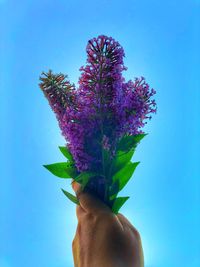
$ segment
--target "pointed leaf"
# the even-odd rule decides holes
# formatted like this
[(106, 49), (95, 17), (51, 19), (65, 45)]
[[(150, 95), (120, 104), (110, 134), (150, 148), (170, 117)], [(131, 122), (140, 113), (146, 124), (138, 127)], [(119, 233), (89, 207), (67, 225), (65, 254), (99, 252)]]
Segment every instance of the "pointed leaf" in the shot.
[(148, 133), (142, 133), (144, 134), (140, 134), (134, 135), (134, 139), (136, 143), (140, 142), (147, 134), (148, 136)]
[(73, 157), (69, 150), (66, 146), (59, 146), (59, 148), (62, 154), (69, 160), (73, 162)]
[(136, 148), (137, 144), (148, 134), (139, 134), (137, 135), (126, 135), (121, 138), (117, 146), (117, 151), (119, 150), (123, 151), (127, 151), (126, 152), (133, 148)]
[(113, 160), (111, 168), (111, 176), (112, 176), (122, 168), (129, 162), (130, 162), (131, 159), (133, 155), (135, 150), (133, 149), (131, 149), (131, 150), (127, 152), (119, 151), (117, 152), (116, 156)]
[(62, 189), (61, 189), (63, 193), (64, 193), (66, 197), (74, 203), (78, 205), (79, 205), (79, 201), (78, 201), (77, 197), (66, 191)]
[(119, 191), (119, 180), (117, 180), (110, 186), (109, 191), (109, 200), (111, 200), (115, 199)]
[(109, 191), (110, 195), (112, 195), (116, 193), (118, 193), (119, 189), (119, 180), (117, 180), (110, 186)]
[(60, 163), (56, 163), (48, 165), (42, 165), (47, 169), (53, 174), (61, 178), (73, 178), (77, 176), (77, 171), (73, 163), (62, 162)]
[(113, 181), (114, 181), (118, 180), (119, 182), (119, 190), (122, 190), (124, 186), (125, 186), (132, 176), (134, 171), (135, 171), (136, 168), (139, 163), (139, 162), (130, 162), (127, 164), (121, 169), (116, 173), (115, 174), (113, 177)]
[(91, 178), (97, 175), (98, 175), (98, 173), (87, 171), (80, 173), (75, 179), (75, 181), (79, 182), (80, 184), (81, 182), (82, 191), (88, 183), (90, 179)]
[(118, 213), (120, 209), (123, 205), (129, 198), (130, 197), (120, 197), (116, 198), (112, 207), (112, 212), (116, 214)]

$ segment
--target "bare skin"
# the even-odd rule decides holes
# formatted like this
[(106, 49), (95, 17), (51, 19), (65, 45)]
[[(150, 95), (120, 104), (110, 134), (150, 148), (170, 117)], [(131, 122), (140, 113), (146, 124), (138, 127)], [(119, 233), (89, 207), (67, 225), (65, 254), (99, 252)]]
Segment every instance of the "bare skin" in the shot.
[(80, 191), (80, 185), (73, 181), (72, 186), (79, 200), (80, 205), (77, 205), (76, 212), (78, 220), (78, 223), (75, 236), (72, 245), (73, 254), (75, 267), (144, 267), (144, 262), (143, 253), (140, 235), (133, 225), (121, 214), (114, 215), (109, 208), (104, 203), (94, 196), (88, 193), (84, 193)]

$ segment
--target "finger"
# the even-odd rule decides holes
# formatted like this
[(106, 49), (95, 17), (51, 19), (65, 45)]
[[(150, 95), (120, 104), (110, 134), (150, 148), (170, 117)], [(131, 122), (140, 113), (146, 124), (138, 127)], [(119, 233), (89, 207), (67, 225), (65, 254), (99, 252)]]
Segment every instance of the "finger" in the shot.
[[(80, 204), (80, 205), (84, 210), (85, 211), (96, 214), (98, 212), (111, 212), (108, 206), (102, 201), (97, 197), (91, 193), (81, 191), (81, 185), (74, 181), (72, 183), (72, 187), (76, 194), (79, 200)], [(79, 212), (79, 210), (77, 207), (77, 212)]]
[(117, 216), (121, 222), (122, 221), (124, 224), (131, 225), (131, 223), (129, 221), (123, 214), (119, 213), (118, 212)]
[(79, 200), (80, 204), (85, 211), (92, 213), (96, 215), (97, 213), (104, 212), (111, 212), (110, 208), (104, 203), (99, 198), (92, 194), (87, 192), (81, 192), (79, 195)]
[(129, 228), (133, 231), (135, 235), (140, 236), (138, 231), (137, 230), (130, 222), (125, 216), (120, 213), (118, 214), (117, 215), (118, 218), (122, 224), (124, 228), (127, 227)]
[[(73, 180), (71, 184), (72, 185), (72, 189), (73, 189), (77, 196), (78, 198), (79, 193), (81, 190), (81, 185), (75, 181)], [(79, 222), (82, 216), (85, 212), (85, 211), (82, 207), (81, 205), (77, 205), (76, 208), (76, 215)]]
[(77, 205), (76, 208), (76, 215), (79, 223), (81, 220), (82, 217), (83, 219), (83, 215), (87, 213), (86, 212), (82, 207), (81, 205)]
[(71, 184), (72, 186), (72, 188), (78, 197), (79, 192), (80, 194), (81, 189), (81, 185), (74, 180), (73, 180)]

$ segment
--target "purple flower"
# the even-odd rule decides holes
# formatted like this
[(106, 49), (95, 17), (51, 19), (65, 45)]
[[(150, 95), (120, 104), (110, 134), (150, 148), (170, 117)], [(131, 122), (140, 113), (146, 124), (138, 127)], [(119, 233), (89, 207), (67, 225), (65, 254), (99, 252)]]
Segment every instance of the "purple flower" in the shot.
[(40, 86), (43, 91), (56, 115), (63, 135), (68, 143), (67, 146), (72, 154), (77, 168), (81, 172), (87, 170), (98, 170), (102, 168), (102, 148), (110, 152), (111, 157), (115, 155), (116, 145), (119, 139), (126, 134), (131, 135), (142, 133), (142, 129), (149, 119), (151, 119), (151, 114), (156, 112), (156, 105), (155, 100), (151, 98), (156, 93), (155, 90), (150, 88), (143, 77), (137, 78), (133, 81), (126, 82), (121, 73), (128, 69), (124, 65), (123, 59), (125, 55), (123, 49), (120, 44), (111, 37), (101, 35), (96, 38), (89, 40), (86, 48), (87, 56), (87, 61), (86, 65), (80, 68), (81, 74), (77, 88), (67, 80), (67, 76), (60, 74), (54, 74), (50, 71), (40, 78), (41, 80)]

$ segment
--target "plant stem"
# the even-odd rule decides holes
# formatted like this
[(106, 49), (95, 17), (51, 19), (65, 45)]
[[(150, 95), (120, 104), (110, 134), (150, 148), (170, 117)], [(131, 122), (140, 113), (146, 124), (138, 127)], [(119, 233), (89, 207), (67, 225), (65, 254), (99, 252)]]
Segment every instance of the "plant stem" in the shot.
[(104, 200), (106, 203), (107, 199), (108, 188), (107, 181), (105, 171), (105, 161), (103, 149), (103, 145), (102, 142), (104, 133), (103, 128), (103, 124), (102, 107), (103, 101), (101, 92), (102, 78), (102, 64), (100, 64), (100, 78), (99, 83), (100, 99), (100, 123), (101, 139), (101, 143), (102, 159), (102, 166), (103, 174), (105, 181), (105, 189)]

